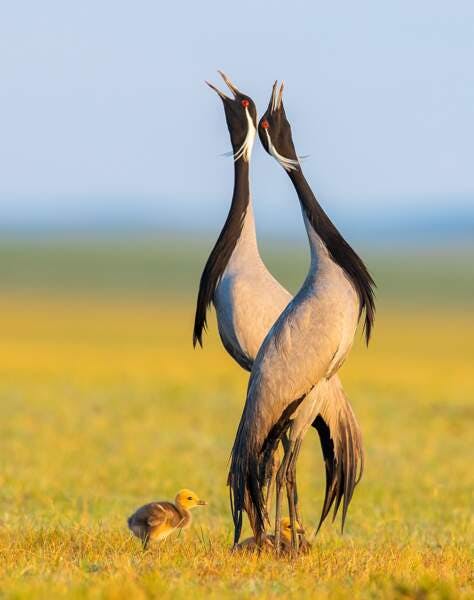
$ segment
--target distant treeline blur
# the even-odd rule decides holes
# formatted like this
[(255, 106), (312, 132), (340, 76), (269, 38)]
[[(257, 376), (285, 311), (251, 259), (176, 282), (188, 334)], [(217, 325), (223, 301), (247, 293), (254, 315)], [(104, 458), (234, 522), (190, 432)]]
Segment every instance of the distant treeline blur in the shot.
[[(142, 237), (95, 236), (10, 239), (0, 242), (0, 291), (30, 293), (99, 294), (120, 296), (141, 295), (178, 296), (187, 301), (192, 299), (197, 289), (201, 272), (213, 243), (211, 239), (205, 239), (164, 236), (156, 237), (147, 235)], [(389, 246), (379, 247), (356, 248), (365, 260), (376, 281), (379, 300), (400, 305), (439, 306), (443, 304), (472, 307), (474, 295), (474, 244), (398, 247), (392, 250)], [(307, 248), (301, 243), (265, 241), (261, 245), (261, 252), (269, 268), (291, 291), (296, 292), (304, 279), (308, 265)]]

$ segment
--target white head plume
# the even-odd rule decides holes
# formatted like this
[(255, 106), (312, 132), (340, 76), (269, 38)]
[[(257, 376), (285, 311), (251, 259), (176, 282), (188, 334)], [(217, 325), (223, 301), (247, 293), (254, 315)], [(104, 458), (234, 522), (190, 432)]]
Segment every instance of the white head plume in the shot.
[(268, 129), (265, 129), (267, 140), (269, 152), (286, 171), (297, 170), (299, 163), (298, 159), (293, 159), (285, 157), (278, 153), (271, 140), (270, 133), (269, 135)]
[(256, 129), (250, 114), (247, 107), (245, 110), (248, 127), (246, 136), (241, 146), (235, 153), (232, 151), (224, 153), (225, 156), (233, 156), (235, 162), (236, 161), (242, 158), (247, 162), (249, 162), (256, 134)]

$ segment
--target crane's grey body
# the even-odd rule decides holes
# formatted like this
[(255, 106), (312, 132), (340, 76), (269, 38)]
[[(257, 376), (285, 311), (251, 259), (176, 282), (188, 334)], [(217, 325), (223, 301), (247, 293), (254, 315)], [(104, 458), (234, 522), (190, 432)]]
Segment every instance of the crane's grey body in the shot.
[[(330, 379), (342, 364), (352, 345), (358, 321), (360, 306), (355, 288), (341, 267), (333, 261), (323, 243), (304, 217), (311, 250), (311, 264), (309, 273), (301, 289), (288, 305), (272, 327), (259, 350), (250, 378), (248, 395), (249, 409), (248, 418), (258, 418), (258, 413), (270, 405), (277, 412), (281, 405), (281, 413), (289, 400), (296, 400), (306, 395), (322, 380)], [(298, 412), (305, 412), (315, 399), (307, 398), (292, 416), (298, 422)]]
[(218, 284), (214, 296), (214, 302), (219, 332), (223, 343), (228, 352), (245, 368), (251, 367), (263, 340), (276, 320), (293, 297), (268, 271), (259, 253), (256, 237), (252, 203), (249, 199), (241, 233), (234, 250)]
[[(292, 425), (290, 433), (292, 439), (308, 429), (318, 413), (324, 395), (318, 390), (311, 391), (314, 379), (311, 371), (321, 369), (321, 354), (314, 352), (308, 353), (303, 345), (298, 345), (302, 352), (292, 355), (292, 340), (295, 335), (299, 341), (299, 330), (305, 331), (311, 340), (314, 336), (324, 339), (328, 336), (327, 317), (329, 312), (335, 330), (327, 340), (327, 353), (331, 359), (322, 377), (335, 380), (331, 385), (340, 388), (339, 376), (334, 376), (347, 354), (352, 344), (358, 320), (359, 304), (356, 292), (342, 269), (332, 261), (318, 236), (308, 229), (311, 252), (311, 271), (300, 292), (297, 304), (289, 292), (275, 279), (265, 266), (258, 249), (252, 203), (250, 198), (239, 240), (216, 289), (214, 300), (219, 333), (225, 348), (234, 359), (245, 368), (252, 365), (263, 342), (270, 331), (279, 364), (270, 375), (272, 392), (275, 396), (291, 394), (295, 398), (308, 394), (291, 417)], [(309, 380), (306, 390), (300, 378), (303, 371)], [(265, 385), (267, 381), (255, 376), (251, 380), (258, 380), (260, 385)], [(319, 290), (314, 298), (312, 293), (316, 286)], [(296, 365), (287, 362), (289, 354)], [(293, 380), (298, 381), (298, 385), (292, 385)], [(275, 359), (268, 354), (267, 360)]]

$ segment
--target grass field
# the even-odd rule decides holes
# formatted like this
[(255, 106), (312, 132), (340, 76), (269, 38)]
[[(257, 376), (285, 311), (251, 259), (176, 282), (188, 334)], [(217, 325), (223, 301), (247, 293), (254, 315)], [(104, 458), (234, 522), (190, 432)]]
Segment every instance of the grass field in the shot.
[[(105, 240), (4, 242), (0, 248), (0, 598), (144, 598), (161, 597), (344, 598), (474, 598), (474, 284), (472, 251), (440, 250), (411, 257), (409, 253), (372, 255), (370, 262), (380, 287), (375, 334), (368, 352), (359, 340), (341, 374), (365, 436), (366, 470), (350, 508), (345, 535), (340, 535), (339, 524), (326, 524), (314, 542), (311, 554), (293, 561), (268, 556), (243, 558), (229, 554), (232, 530), (226, 481), (228, 455), (244, 401), (247, 377), (222, 350), (213, 325), (201, 352), (192, 350), (193, 294), (208, 247), (201, 243), (183, 247), (150, 239), (144, 242)], [(125, 519), (138, 505), (153, 499), (173, 498), (180, 487), (191, 487), (210, 503), (208, 507), (195, 510), (193, 528), (145, 553), (127, 531)], [(298, 468), (304, 519), (308, 529), (318, 521), (325, 482), (317, 437), (309, 431)], [(275, 272), (295, 290), (306, 266), (298, 250), (268, 248), (267, 257)]]

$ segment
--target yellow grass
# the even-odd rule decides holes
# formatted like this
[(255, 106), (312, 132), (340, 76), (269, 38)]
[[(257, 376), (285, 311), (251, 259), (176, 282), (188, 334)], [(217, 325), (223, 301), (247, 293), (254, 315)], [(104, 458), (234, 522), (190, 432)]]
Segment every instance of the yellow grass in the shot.
[[(277, 560), (272, 556), (237, 558), (229, 553), (232, 531), (225, 480), (229, 452), (244, 400), (247, 377), (222, 350), (213, 327), (202, 351), (192, 351), (191, 338), (193, 307), (187, 297), (173, 301), (64, 296), (30, 296), (10, 292), (0, 299), (0, 395), (2, 411), (0, 430), (0, 596), (20, 598), (63, 596), (101, 598), (197, 597), (420, 598), (474, 598), (473, 542), (474, 538), (474, 375), (474, 316), (466, 310), (408, 311), (381, 305), (373, 342), (368, 351), (358, 342), (341, 375), (365, 435), (367, 469), (350, 508), (345, 535), (340, 536), (339, 525), (327, 523), (314, 542), (312, 553), (295, 561)], [(193, 528), (144, 554), (126, 529), (125, 517), (140, 504), (153, 499), (172, 498), (181, 486), (192, 488), (210, 502), (208, 508), (195, 510)], [(318, 438), (310, 431), (299, 464), (301, 500), (307, 529), (318, 521), (324, 483)]]

